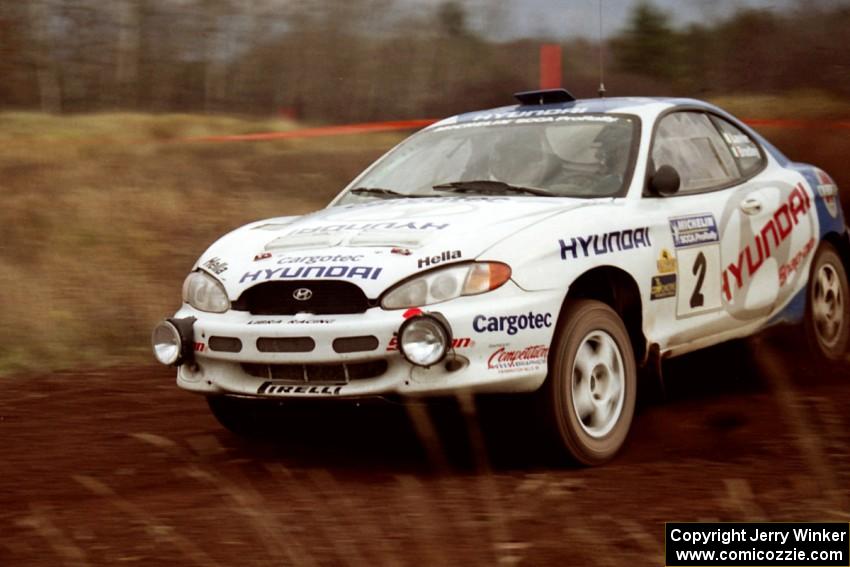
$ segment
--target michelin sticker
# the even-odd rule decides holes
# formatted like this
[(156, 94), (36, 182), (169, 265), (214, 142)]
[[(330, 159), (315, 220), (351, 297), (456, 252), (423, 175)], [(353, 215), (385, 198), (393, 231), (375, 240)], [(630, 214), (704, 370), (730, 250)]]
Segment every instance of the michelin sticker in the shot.
[(666, 281), (668, 294), (671, 288), (678, 297), (676, 315), (680, 318), (717, 310), (722, 307), (719, 284), (721, 267), (720, 244), (720, 234), (714, 215), (709, 212), (670, 218), (669, 223), (676, 252), (675, 260), (677, 277), (675, 282)]

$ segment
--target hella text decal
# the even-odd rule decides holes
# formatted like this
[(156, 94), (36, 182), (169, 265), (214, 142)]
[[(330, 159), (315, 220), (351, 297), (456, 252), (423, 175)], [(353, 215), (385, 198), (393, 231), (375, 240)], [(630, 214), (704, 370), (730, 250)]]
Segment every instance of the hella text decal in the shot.
[(452, 251), (445, 251), (438, 255), (425, 257), (418, 260), (418, 268), (430, 267), (447, 261), (459, 259), (461, 258), (461, 251), (457, 250)]

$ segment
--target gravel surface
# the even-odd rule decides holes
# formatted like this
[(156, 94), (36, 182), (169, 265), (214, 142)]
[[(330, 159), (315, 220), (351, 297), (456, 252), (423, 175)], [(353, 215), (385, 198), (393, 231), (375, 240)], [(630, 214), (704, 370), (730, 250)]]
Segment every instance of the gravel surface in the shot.
[(846, 370), (818, 375), (766, 342), (715, 349), (666, 364), (665, 399), (643, 404), (624, 452), (610, 464), (592, 469), (560, 466), (549, 461), (511, 405), (485, 406), (479, 421), (453, 408), (391, 407), (315, 408), (311, 419), (283, 421), (271, 439), (247, 441), (224, 431), (209, 413), (203, 399), (177, 389), (172, 370), (151, 366), (1, 378), (0, 403), (0, 565), (365, 565), (663, 565), (664, 521), (850, 520), (850, 384)]

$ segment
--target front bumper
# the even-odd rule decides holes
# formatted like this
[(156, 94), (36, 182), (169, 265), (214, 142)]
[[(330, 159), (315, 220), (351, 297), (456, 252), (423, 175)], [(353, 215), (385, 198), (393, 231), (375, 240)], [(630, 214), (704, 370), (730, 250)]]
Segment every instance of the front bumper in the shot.
[[(541, 385), (547, 373), (547, 356), (563, 296), (559, 291), (526, 292), (509, 282), (496, 291), (476, 296), (464, 297), (424, 308), (425, 312), (440, 312), (450, 324), (454, 337), (453, 346), (445, 360), (428, 368), (414, 366), (405, 360), (398, 350), (395, 335), (404, 319), (404, 310), (387, 311), (377, 307), (356, 315), (329, 315), (261, 316), (234, 311), (222, 314), (203, 313), (184, 305), (174, 318), (194, 317), (194, 360), (178, 367), (177, 383), (181, 388), (206, 395), (222, 394), (262, 398), (311, 397), (367, 397), (387, 395), (443, 395), (463, 390), (479, 393), (501, 393), (533, 391)], [(549, 324), (519, 329), (486, 330), (481, 317), (507, 317), (528, 314), (550, 314)], [(258, 346), (272, 339), (310, 339), (314, 345), (308, 352), (272, 352)], [(377, 348), (355, 352), (337, 352), (333, 341), (354, 337), (376, 337)], [(241, 346), (237, 353), (220, 350), (221, 341), (214, 337), (239, 339)], [(366, 367), (382, 369), (386, 369), (374, 375), (360, 376), (355, 370)], [(330, 367), (337, 368), (336, 378), (328, 378), (333, 372), (317, 372)]]

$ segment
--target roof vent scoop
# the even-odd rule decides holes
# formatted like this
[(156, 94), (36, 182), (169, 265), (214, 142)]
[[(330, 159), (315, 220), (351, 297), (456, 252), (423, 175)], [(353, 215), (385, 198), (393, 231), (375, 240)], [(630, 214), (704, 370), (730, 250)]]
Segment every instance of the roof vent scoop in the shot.
[(525, 106), (534, 105), (541, 105), (559, 103), (571, 102), (576, 100), (575, 96), (565, 89), (561, 88), (552, 89), (518, 92), (514, 94), (515, 98), (519, 100), (520, 104)]

